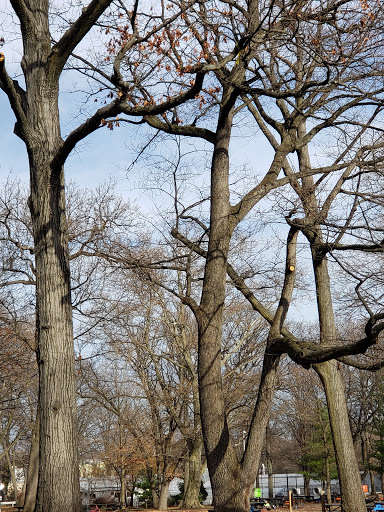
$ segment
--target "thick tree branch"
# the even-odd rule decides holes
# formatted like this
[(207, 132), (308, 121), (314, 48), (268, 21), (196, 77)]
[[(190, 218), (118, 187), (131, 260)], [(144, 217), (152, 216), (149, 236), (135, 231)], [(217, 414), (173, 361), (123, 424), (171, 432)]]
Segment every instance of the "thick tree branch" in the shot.
[[(278, 176), (283, 166), (287, 156), (294, 149), (290, 137), (286, 137), (286, 139), (282, 141), (279, 148), (275, 153), (273, 161), (268, 171), (258, 185), (252, 189), (235, 205), (231, 208), (233, 228), (237, 226), (258, 202), (268, 194), (273, 189), (280, 185), (280, 182), (287, 178), (278, 181)], [(289, 177), (288, 182), (293, 178)]]
[(84, 8), (82, 13), (79, 17), (70, 27), (61, 38), (53, 47), (50, 59), (50, 69), (54, 74), (55, 79), (59, 76), (70, 55), (78, 44), (91, 29), (99, 18), (112, 2), (112, 0), (92, 0), (88, 6)]
[(126, 115), (136, 117), (155, 116), (175, 107), (193, 98), (198, 94), (202, 87), (204, 78), (204, 74), (198, 74), (194, 83), (187, 91), (158, 104), (142, 106), (138, 105), (128, 105), (125, 101), (125, 95), (117, 98), (108, 105), (99, 109), (81, 125), (71, 132), (61, 146), (52, 162), (52, 166), (59, 169), (64, 163), (66, 159), (77, 143), (102, 126), (103, 121), (109, 118), (117, 116), (122, 113)]
[(20, 21), (21, 25), (27, 28), (33, 24), (34, 19), (31, 11), (27, 6), (24, 0), (10, 0), (11, 5)]
[(209, 142), (214, 143), (216, 137), (215, 133), (210, 130), (191, 125), (177, 125), (173, 123), (162, 121), (159, 117), (153, 116), (146, 116), (144, 119), (149, 125), (162, 131), (171, 134), (201, 138), (206, 140)]
[[(279, 154), (274, 159), (269, 170), (264, 177), (261, 182), (252, 189), (235, 205), (231, 207), (234, 226), (236, 226), (263, 197), (269, 192), (274, 189), (296, 182), (300, 179), (318, 174), (327, 175), (338, 169), (344, 168), (346, 164), (339, 164), (335, 166), (330, 166), (322, 168), (309, 168), (305, 170), (286, 175), (285, 177), (277, 179), (280, 169), (284, 169), (286, 164), (286, 158), (291, 148), (289, 140), (280, 146)], [(290, 222), (292, 226), (295, 222), (303, 224), (302, 219), (295, 219)]]
[(341, 358), (345, 356), (356, 355), (365, 353), (370, 347), (377, 343), (378, 334), (384, 329), (384, 323), (379, 323), (370, 336), (368, 336), (351, 343), (340, 345), (326, 345), (305, 341), (294, 341), (288, 338), (275, 339), (270, 349), (271, 353), (278, 355), (286, 352), (292, 360), (305, 368), (309, 368), (311, 365), (335, 359)]
[(22, 140), (26, 141), (29, 134), (29, 125), (27, 121), (25, 110), (26, 101), (25, 98), (25, 91), (19, 86), (18, 82), (11, 79), (5, 68), (5, 57), (3, 53), (0, 53), (0, 87), (7, 95), (12, 109), (17, 119), (17, 123), (15, 126), (15, 132)]
[(343, 363), (354, 368), (373, 372), (377, 371), (383, 368), (384, 366), (384, 359), (372, 364), (368, 363), (364, 363), (360, 361), (353, 360), (352, 358), (348, 357), (341, 357), (337, 359)]
[(338, 244), (340, 243), (332, 244), (324, 244), (323, 247), (328, 253), (334, 250), (339, 251), (346, 251), (353, 250), (372, 253), (384, 253), (384, 240), (379, 244), (374, 244), (370, 245), (366, 244)]
[(282, 331), (292, 298), (294, 287), (296, 271), (296, 258), (297, 238), (300, 231), (295, 227), (291, 227), (289, 231), (287, 239), (286, 260), (285, 276), (280, 298), (278, 306), (272, 322), (269, 336), (269, 340), (276, 336), (281, 336)]

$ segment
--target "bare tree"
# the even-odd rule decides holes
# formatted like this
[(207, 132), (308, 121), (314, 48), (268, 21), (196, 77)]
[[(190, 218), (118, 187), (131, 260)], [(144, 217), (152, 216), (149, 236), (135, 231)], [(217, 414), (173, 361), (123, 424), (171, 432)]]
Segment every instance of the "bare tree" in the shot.
[[(61, 134), (59, 104), (59, 78), (73, 51), (90, 32), (97, 21), (111, 4), (111, 0), (93, 1), (79, 9), (72, 7), (67, 21), (58, 13), (57, 23), (52, 20), (49, 3), (45, 0), (16, 0), (11, 2), (13, 14), (18, 23), (23, 44), (21, 65), (25, 87), (10, 77), (6, 70), (4, 53), (0, 54), (0, 86), (7, 96), (16, 119), (15, 132), (24, 142), (28, 153), (30, 172), (30, 193), (29, 204), (32, 220), (35, 253), (37, 326), (40, 385), (40, 473), (37, 510), (80, 510), (80, 495), (77, 458), (75, 383), (68, 241), (68, 232), (65, 210), (64, 164), (68, 155), (79, 141), (102, 126), (113, 126), (116, 117), (123, 111), (140, 117), (144, 114), (159, 113), (189, 98), (193, 98), (201, 87), (202, 75), (191, 85), (179, 88), (175, 97), (157, 105), (143, 95), (141, 105), (138, 96), (131, 97), (130, 92), (132, 76), (127, 65), (128, 82), (123, 79), (121, 64), (133, 47), (151, 39), (158, 29), (147, 26), (148, 17), (144, 13), (143, 36), (139, 36), (138, 1), (134, 2), (131, 12), (117, 5), (112, 9), (118, 18), (121, 11), (127, 22), (127, 27), (120, 40), (117, 53), (111, 46), (109, 75), (102, 71), (101, 75), (115, 91), (116, 97), (88, 117), (63, 140)], [(162, 30), (180, 11), (174, 12), (167, 18), (161, 7), (157, 19)]]
[[(243, 25), (229, 28), (223, 36), (205, 6), (195, 13), (193, 25), (202, 29), (196, 36), (213, 67), (220, 52), (219, 46), (228, 34), (238, 36), (239, 55), (234, 66), (216, 71), (221, 93), (214, 96), (219, 112), (215, 129), (209, 132), (201, 128), (166, 124), (158, 118), (147, 118), (151, 125), (172, 133), (198, 136), (213, 143), (210, 198), (210, 220), (208, 225), (197, 219), (202, 234), (195, 243), (180, 233), (181, 221), (197, 220), (189, 213), (181, 214), (173, 234), (189, 248), (206, 258), (201, 299), (197, 301), (191, 296), (179, 294), (180, 299), (194, 310), (199, 327), (199, 382), (205, 445), (217, 510), (246, 510), (260, 450), (260, 431), (264, 433), (268, 408), (264, 405), (271, 402), (277, 366), (281, 354), (287, 352), (293, 360), (306, 367), (315, 364), (326, 390), (346, 510), (364, 510), (365, 506), (359, 483), (359, 473), (350, 433), (343, 385), (337, 363), (328, 361), (349, 354), (363, 352), (376, 342), (383, 327), (381, 311), (369, 313), (366, 329), (360, 340), (338, 345), (326, 256), (332, 246), (324, 243), (321, 226), (337, 193), (356, 168), (382, 163), (378, 152), (382, 145), (379, 126), (373, 127), (372, 122), (381, 111), (382, 84), (376, 78), (380, 73), (370, 60), (378, 48), (380, 11), (359, 10), (360, 30), (346, 5), (332, 3), (318, 11), (309, 3), (286, 10), (270, 5), (263, 11), (251, 2), (246, 7), (234, 2), (226, 14), (232, 22), (241, 18)], [(260, 391), (248, 440), (248, 448), (239, 464), (231, 443), (223, 397), (221, 367), (222, 321), (227, 273), (236, 285), (271, 324)], [(229, 250), (233, 231), (245, 217), (270, 191), (289, 183), (300, 199), (305, 219), (295, 217), (296, 209), (285, 213), (289, 227), (285, 275), (278, 309), (274, 316), (264, 309), (228, 263)], [(229, 144), (240, 95), (273, 147), (273, 161), (256, 186), (244, 194), (236, 204), (231, 203), (229, 177)], [(318, 306), (321, 344), (298, 340), (283, 329), (292, 295), (295, 269), (295, 248), (299, 232), (304, 234), (311, 248)], [(329, 165), (314, 167), (310, 160), (309, 144), (320, 133), (333, 126), (356, 127), (357, 133), (340, 148), (337, 159)], [(339, 172), (335, 186), (330, 185), (330, 191), (322, 206), (318, 206), (317, 187), (324, 184), (332, 172)], [(367, 129), (375, 140), (368, 146), (356, 146)], [(298, 155), (298, 172), (293, 171), (288, 159), (290, 152)], [(364, 122), (353, 117), (356, 111), (366, 106)], [(243, 485), (228, 483), (228, 474), (238, 475)], [(210, 30), (216, 45), (208, 52)], [(350, 222), (348, 218), (338, 233), (342, 236)], [(383, 251), (376, 241), (370, 249)], [(208, 243), (208, 249), (202, 249), (201, 243)], [(279, 179), (281, 169), (286, 175)], [(370, 33), (369, 45), (365, 36)], [(377, 104), (376, 112), (370, 109)]]
[[(205, 448), (217, 512), (248, 510), (248, 499), (258, 465), (281, 353), (287, 353), (302, 365), (320, 364), (324, 382), (339, 382), (336, 365), (327, 360), (363, 351), (376, 341), (381, 328), (381, 314), (372, 314), (367, 324), (367, 335), (357, 342), (335, 345), (333, 312), (320, 302), (329, 298), (327, 261), (312, 230), (298, 221), (290, 223), (283, 276), (277, 309), (273, 315), (260, 303), (228, 262), (233, 233), (240, 223), (272, 190), (290, 183), (304, 205), (304, 215), (318, 236), (321, 224), (305, 197), (294, 185), (299, 179), (301, 190), (311, 191), (311, 176), (321, 172), (325, 175), (338, 169), (338, 165), (319, 169), (305, 163), (309, 142), (320, 130), (338, 122), (348, 108), (369, 104), (382, 94), (380, 86), (366, 92), (363, 83), (378, 74), (362, 44), (381, 11), (360, 6), (357, 21), (350, 16), (356, 11), (351, 2), (320, 5), (309, 2), (246, 2), (170, 2), (170, 16), (162, 2), (156, 18), (157, 27), (150, 25), (154, 15), (140, 16), (137, 1), (130, 12), (117, 6), (113, 16), (127, 20), (126, 29), (116, 22), (108, 46), (112, 69), (106, 60), (102, 66), (91, 65), (85, 57), (78, 59), (96, 79), (102, 90), (109, 88), (114, 99), (98, 110), (62, 140), (60, 133), (58, 106), (58, 79), (71, 53), (111, 2), (91, 2), (52, 46), (49, 30), (48, 4), (38, 1), (28, 4), (14, 0), (12, 5), (20, 21), (24, 44), (23, 70), (26, 83), (26, 92), (9, 77), (1, 59), (0, 86), (7, 94), (17, 119), (16, 131), (26, 144), (30, 161), (31, 179), (30, 207), (32, 215), (36, 263), (39, 358), (41, 390), (41, 483), (37, 510), (54, 510), (66, 503), (66, 510), (78, 510), (79, 500), (76, 463), (74, 377), (67, 229), (65, 216), (63, 166), (67, 156), (77, 143), (100, 126), (114, 127), (122, 121), (116, 117), (122, 113), (145, 119), (150, 125), (169, 133), (200, 137), (213, 145), (209, 225), (197, 219), (203, 234), (195, 244), (182, 237), (180, 221), (173, 235), (206, 259), (200, 299), (190, 294), (190, 280), (186, 290), (172, 290), (194, 313), (198, 322), (199, 350), (198, 376)], [(231, 439), (222, 380), (221, 352), (227, 273), (236, 286), (271, 325), (267, 341), (258, 399), (252, 417), (245, 451), (240, 462)], [(264, 174), (236, 202), (231, 199), (229, 149), (235, 116), (246, 107), (250, 108), (261, 128), (270, 122), (273, 132), (264, 131), (273, 148), (272, 161)], [(317, 287), (324, 285), (324, 293), (318, 293), (322, 344), (299, 341), (283, 328), (294, 289), (297, 239), (301, 231), (311, 244)], [(353, 505), (363, 510), (362, 498), (356, 489), (356, 466), (352, 463), (351, 492), (346, 498), (347, 510)], [(348, 63), (355, 67), (360, 58), (360, 65), (373, 70), (373, 74), (361, 73), (348, 82), (343, 74)], [(198, 93), (201, 110), (176, 109)], [(153, 72), (162, 66), (169, 73), (163, 89), (156, 89), (164, 78), (153, 80)], [(297, 173), (289, 172), (288, 155), (296, 152), (301, 165)], [(201, 121), (207, 101), (210, 113), (218, 115), (203, 128)], [(53, 445), (58, 446), (67, 439), (68, 445), (61, 444), (62, 459), (52, 457)], [(203, 74), (209, 72), (213, 80), (201, 91)], [(319, 106), (316, 96), (322, 93), (333, 101)], [(314, 122), (320, 116), (319, 124), (307, 133), (306, 118)], [(58, 471), (67, 477), (60, 480), (60, 491), (53, 477)], [(269, 108), (278, 112), (277, 119), (266, 112)], [(343, 466), (341, 449), (338, 463)], [(111, 32), (109, 22), (104, 31)], [(130, 78), (124, 81), (124, 70)]]

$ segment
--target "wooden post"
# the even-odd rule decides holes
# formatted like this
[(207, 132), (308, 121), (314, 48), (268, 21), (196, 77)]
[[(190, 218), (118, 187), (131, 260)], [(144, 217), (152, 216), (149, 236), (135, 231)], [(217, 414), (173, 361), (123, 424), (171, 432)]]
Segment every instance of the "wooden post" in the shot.
[(289, 490), (289, 496), (288, 494), (289, 500), (289, 512), (292, 512), (292, 492), (293, 491)]

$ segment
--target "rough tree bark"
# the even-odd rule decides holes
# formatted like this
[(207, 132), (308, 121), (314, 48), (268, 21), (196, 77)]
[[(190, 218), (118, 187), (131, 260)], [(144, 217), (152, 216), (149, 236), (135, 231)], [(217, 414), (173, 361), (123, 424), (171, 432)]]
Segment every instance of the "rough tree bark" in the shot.
[(39, 139), (28, 145), (31, 175), (31, 193), (29, 203), (32, 217), (36, 260), (36, 299), (37, 315), (39, 379), (40, 423), (40, 454), (39, 483), (36, 510), (55, 510), (59, 507), (74, 511), (80, 510), (80, 496), (77, 451), (77, 431), (74, 357), (67, 230), (65, 214), (64, 182), (63, 169), (52, 169), (50, 163), (60, 143), (60, 133), (57, 103), (58, 93), (57, 86), (49, 83), (41, 76), (36, 76), (37, 70), (32, 62), (27, 66), (34, 69), (29, 86), (30, 95), (28, 100), (35, 105), (32, 123), (39, 127)]
[(186, 463), (187, 468), (186, 473), (188, 476), (185, 480), (183, 507), (186, 508), (199, 508), (201, 505), (199, 499), (200, 488), (202, 476), (202, 459), (201, 461), (203, 443), (201, 435), (198, 435), (187, 443), (188, 447), (188, 459)]
[(73, 338), (67, 230), (65, 212), (64, 179), (62, 167), (56, 168), (52, 166), (52, 161), (61, 144), (58, 103), (58, 76), (47, 64), (51, 53), (51, 42), (48, 21), (48, 2), (35, 0), (32, 14), (23, 3), (14, 3), (23, 27), (24, 58), (22, 65), (26, 83), (27, 98), (26, 121), (20, 134), (27, 146), (30, 169), (30, 196), (29, 203), (32, 219), (35, 248), (36, 276), (36, 298), (38, 345), (40, 421), (40, 445), (39, 482), (36, 511), (52, 511), (57, 510), (80, 511), (80, 496), (77, 451), (77, 432)]
[(364, 497), (361, 486), (361, 482), (358, 464), (351, 434), (343, 380), (336, 361), (330, 361), (313, 366), (320, 377), (326, 393), (328, 408), (338, 470), (341, 491), (343, 498), (343, 507), (346, 512), (365, 512), (366, 506)]
[(169, 482), (164, 482), (159, 486), (159, 490), (158, 507), (159, 511), (166, 511), (168, 508), (168, 500)]
[[(215, 509), (221, 512), (232, 511), (243, 511), (245, 503), (242, 489), (238, 488), (239, 468), (236, 454), (229, 438), (221, 376), (221, 348), (223, 317), (223, 311), (225, 296), (227, 260), (231, 235), (229, 189), (228, 183), (229, 169), (229, 157), (228, 153), (232, 124), (234, 102), (231, 98), (232, 91), (228, 90), (227, 95), (222, 104), (211, 168), (211, 196), (210, 237), (205, 269), (201, 302), (198, 316), (199, 346), (198, 371), (202, 421), (207, 461), (215, 502)], [(232, 486), (228, 480), (230, 474), (232, 478)]]

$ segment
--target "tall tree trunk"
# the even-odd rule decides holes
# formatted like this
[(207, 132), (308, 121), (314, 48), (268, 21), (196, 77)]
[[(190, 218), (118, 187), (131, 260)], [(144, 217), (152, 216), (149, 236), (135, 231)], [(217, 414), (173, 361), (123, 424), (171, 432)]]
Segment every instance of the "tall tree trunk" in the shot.
[(188, 478), (184, 482), (184, 491), (183, 508), (200, 508), (200, 502), (199, 498), (201, 481), (202, 476), (201, 471), (202, 465), (201, 460), (202, 444), (202, 440), (201, 436), (197, 436), (197, 438), (190, 442), (191, 446), (189, 452), (187, 464), (188, 468), (187, 475), (188, 473)]
[(126, 494), (125, 477), (125, 473), (123, 469), (122, 472), (120, 479), (120, 502), (123, 507), (126, 507)]
[[(230, 222), (230, 211), (228, 181), (228, 149), (231, 119), (227, 114), (218, 131), (211, 172), (211, 213), (210, 236), (200, 308), (196, 311), (199, 331), (199, 358), (198, 363), (200, 398), (205, 449), (213, 493), (215, 512), (249, 512), (249, 500), (260, 461), (270, 409), (274, 394), (277, 371), (280, 359), (278, 355), (273, 355), (273, 344), (280, 334), (291, 298), (295, 274), (287, 268), (281, 299), (271, 327), (270, 334), (266, 347), (258, 395), (252, 418), (243, 459), (239, 462), (230, 439), (222, 388), (221, 369), (222, 314), (224, 305), (228, 249), (233, 227)], [(290, 232), (287, 247), (287, 258), (294, 267), (297, 230), (293, 228)]]
[(147, 475), (151, 486), (152, 500), (153, 504), (153, 508), (159, 508), (159, 496), (157, 492), (158, 488), (157, 486), (156, 488), (156, 481), (155, 483), (156, 478), (153, 474), (151, 469), (148, 468)]
[(159, 507), (159, 496), (156, 489), (153, 486), (151, 490), (152, 492), (152, 494), (153, 506), (156, 509), (160, 508)]
[(350, 429), (349, 419), (345, 396), (344, 384), (336, 361), (331, 361), (315, 365), (315, 369), (322, 381), (326, 394), (331, 427), (339, 476), (344, 512), (366, 512), (366, 507), (364, 496), (362, 492), (360, 474)]
[[(200, 499), (199, 499), (202, 476), (206, 466), (202, 461), (203, 438), (202, 433), (200, 407), (198, 379), (193, 361), (189, 352), (187, 350), (184, 354), (189, 376), (192, 386), (193, 428), (191, 433), (191, 425), (186, 432), (182, 432), (186, 439), (188, 451), (188, 459), (185, 464), (183, 508), (200, 508)], [(185, 329), (183, 328), (181, 334), (183, 342), (183, 346), (188, 347)], [(185, 403), (184, 414), (184, 423), (188, 423), (188, 407)], [(184, 306), (182, 306), (180, 312), (180, 319), (181, 323), (185, 323), (184, 312)]]
[[(371, 440), (368, 432), (363, 432), (363, 438), (364, 448), (363, 453), (364, 457), (363, 461), (368, 468), (370, 465), (370, 454), (372, 453)], [(375, 495), (376, 493), (375, 475), (373, 470), (369, 468), (368, 474), (369, 472), (370, 484), (370, 491), (371, 495)]]
[(39, 462), (39, 429), (40, 419), (39, 404), (38, 404), (34, 428), (33, 431), (31, 443), (26, 481), (25, 497), (23, 511), (26, 512), (33, 512), (35, 508), (36, 502), (38, 484)]
[(39, 481), (36, 511), (55, 512), (59, 509), (63, 512), (76, 512), (81, 510), (77, 448), (77, 422), (74, 356), (67, 231), (65, 213), (64, 182), (62, 169), (52, 169), (50, 163), (53, 152), (59, 142), (59, 134), (57, 100), (58, 91), (43, 89), (48, 98), (37, 93), (34, 102), (41, 102), (40, 122), (41, 132), (41, 142), (34, 145), (29, 154), (31, 171), (31, 189), (30, 204), (33, 226), (36, 260), (36, 300), (37, 312), (40, 419), (40, 454)]
[(198, 371), (202, 426), (208, 467), (214, 499), (215, 512), (245, 512), (245, 495), (239, 484), (240, 474), (240, 465), (230, 439), (222, 386), (221, 354), (223, 311), (225, 298), (227, 263), (227, 258), (231, 233), (228, 177), (229, 173), (229, 157), (228, 153), (234, 105), (230, 106), (230, 90), (221, 108), (211, 169), (211, 193), (210, 236), (205, 268), (202, 294), (199, 311), (197, 315), (199, 344)]
[[(366, 506), (364, 496), (362, 492), (360, 475), (350, 427), (348, 411), (346, 401), (344, 384), (337, 361), (328, 361), (313, 366), (323, 384), (326, 396), (332, 434), (343, 502), (344, 512), (366, 512)], [(317, 296), (320, 326), (321, 343), (335, 343), (337, 335), (334, 317), (327, 262), (324, 254), (317, 251), (316, 242), (322, 239), (319, 229), (312, 244), (312, 250)]]
[(51, 187), (43, 187), (44, 183), (51, 182), (51, 174), (34, 168), (35, 173), (46, 175), (38, 178), (40, 186), (34, 187), (31, 200), (34, 219), (34, 231), (36, 250), (37, 296), (39, 343), (38, 354), (39, 358), (40, 442), (40, 459), (38, 492), (36, 512), (55, 512), (74, 512), (80, 510), (80, 497), (77, 446), (77, 428), (74, 359), (69, 278), (68, 256), (65, 242), (66, 234), (63, 203), (64, 198), (57, 202), (57, 195), (62, 194), (63, 187), (62, 178)]
[[(245, 450), (242, 461), (238, 461), (236, 452), (230, 438), (223, 393), (221, 359), (223, 315), (226, 288), (228, 251), (234, 229), (261, 197), (254, 190), (245, 196), (237, 208), (231, 206), (229, 187), (229, 146), (235, 105), (239, 92), (232, 84), (242, 83), (248, 64), (258, 50), (258, 45), (262, 38), (259, 2), (248, 0), (247, 32), (251, 35), (248, 50), (239, 56), (231, 71), (231, 76), (228, 80), (223, 80), (219, 116), (216, 130), (211, 170), (209, 238), (200, 305), (193, 308), (198, 324), (198, 374), (201, 410), (201, 417), (205, 451), (212, 488), (215, 512), (249, 512), (249, 500), (258, 468), (275, 387), (276, 374), (280, 357), (267, 353), (274, 339), (268, 340), (257, 402), (254, 410)], [(286, 156), (293, 148), (288, 136), (277, 153), (269, 171), (259, 186), (259, 191), (265, 191), (274, 181), (281, 170), (282, 164)], [(280, 336), (281, 323), (275, 331)]]
[(253, 424), (253, 434), (248, 440), (249, 448), (246, 466), (248, 471), (243, 470), (231, 441), (227, 420), (222, 384), (221, 353), (223, 314), (226, 284), (227, 260), (230, 240), (234, 226), (231, 222), (231, 212), (228, 181), (229, 169), (229, 158), (228, 151), (233, 113), (234, 92), (230, 89), (224, 92), (219, 119), (211, 170), (211, 196), (210, 235), (206, 261), (201, 302), (196, 315), (198, 324), (199, 346), (198, 370), (201, 412), (205, 450), (214, 499), (215, 512), (249, 512), (249, 500), (260, 458), (269, 413), (271, 393), (274, 389), (275, 358), (268, 359), (263, 371), (264, 384), (259, 391), (258, 408), (254, 415)]
[[(295, 274), (291, 269), (296, 267), (296, 248), (298, 233), (297, 228), (291, 228), (288, 234), (287, 242), (286, 267), (284, 282), (278, 306), (272, 321), (264, 355), (263, 367), (261, 375), (258, 394), (251, 422), (245, 451), (242, 463), (242, 473), (243, 487), (245, 491), (252, 487), (255, 473), (259, 466), (266, 431), (269, 419), (270, 409), (273, 399), (276, 385), (277, 373), (280, 360), (280, 356), (274, 354), (274, 342), (280, 338), (282, 329), (285, 321), (294, 288)], [(247, 506), (249, 510), (249, 502)]]
[(125, 463), (124, 448), (122, 436), (122, 423), (120, 413), (118, 418), (119, 432), (119, 440), (120, 462), (121, 466), (120, 477), (120, 502), (124, 508), (126, 505), (126, 476)]
[(309, 483), (310, 485), (310, 479), (307, 473), (304, 476), (304, 495), (307, 496), (310, 494), (310, 488)]
[(163, 482), (160, 487), (159, 494), (158, 509), (161, 511), (166, 511), (168, 508), (168, 497), (169, 483), (167, 482)]
[[(343, 507), (345, 512), (366, 512), (365, 500), (362, 491), (358, 465), (353, 443), (345, 395), (344, 383), (336, 361), (329, 361), (313, 365), (323, 384), (326, 396), (341, 489), (343, 497)], [(319, 218), (320, 214), (315, 193), (313, 177), (303, 178), (303, 184), (301, 197), (310, 229), (302, 229), (310, 244), (315, 281), (320, 330), (320, 342), (324, 344), (332, 344), (336, 342), (337, 336), (326, 253), (322, 249), (323, 238)], [(308, 148), (305, 146), (298, 151), (300, 170), (303, 171), (311, 169), (311, 163)], [(298, 138), (304, 137), (306, 133), (305, 121), (298, 128)]]
[(38, 344), (37, 354), (39, 371), (40, 435), (39, 479), (35, 512), (80, 512), (81, 507), (77, 445), (77, 424), (75, 372), (67, 226), (66, 222), (63, 162), (65, 155), (61, 154), (62, 145), (58, 101), (60, 75), (70, 53), (91, 28), (94, 22), (109, 4), (110, 0), (89, 3), (87, 14), (76, 26), (72, 25), (53, 48), (49, 26), (51, 3), (47, 0), (11, 0), (12, 7), (19, 21), (23, 44), (23, 55), (21, 65), (25, 81), (25, 91), (9, 78), (4, 72), (4, 55), (0, 59), (3, 77), (1, 81), (17, 119), (14, 132), (24, 141), (28, 153), (30, 176), (30, 192), (29, 203), (33, 232), (36, 275), (36, 328)]
[(371, 494), (374, 495), (376, 494), (376, 490), (375, 475), (373, 471), (371, 469), (369, 472), (371, 488)]

